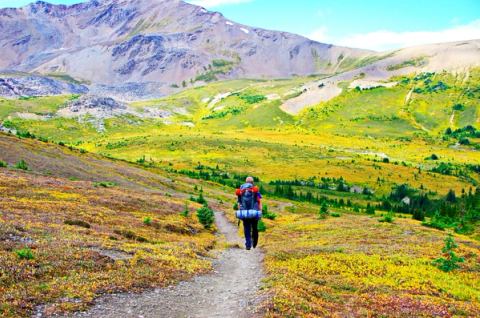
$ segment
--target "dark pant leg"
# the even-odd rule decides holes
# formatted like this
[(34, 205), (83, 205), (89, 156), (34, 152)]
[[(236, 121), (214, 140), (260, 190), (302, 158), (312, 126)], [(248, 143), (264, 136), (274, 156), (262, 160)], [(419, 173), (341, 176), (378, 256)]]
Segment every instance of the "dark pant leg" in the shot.
[(258, 219), (253, 219), (252, 222), (252, 228), (253, 244), (254, 249), (257, 245), (259, 236), (258, 229)]
[(243, 220), (244, 231), (245, 239), (245, 244), (246, 248), (250, 248), (252, 245), (252, 220), (248, 219), (244, 219), (246, 220)]

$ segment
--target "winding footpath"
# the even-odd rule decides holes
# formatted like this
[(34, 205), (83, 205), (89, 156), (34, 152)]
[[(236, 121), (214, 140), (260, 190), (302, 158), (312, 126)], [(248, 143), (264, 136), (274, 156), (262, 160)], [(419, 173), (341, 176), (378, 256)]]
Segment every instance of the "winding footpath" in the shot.
[[(255, 308), (259, 305), (260, 299), (257, 294), (263, 277), (262, 266), (263, 254), (258, 248), (248, 251), (242, 248), (229, 248), (220, 252), (218, 256), (213, 263), (213, 272), (197, 277), (170, 287), (152, 290), (138, 294), (127, 293), (103, 296), (97, 299), (95, 305), (87, 311), (75, 313), (68, 317), (103, 317), (107, 318), (130, 317), (140, 318), (155, 317), (173, 317), (177, 318), (190, 317), (232, 317), (239, 318), (256, 317)], [(237, 235), (237, 227), (230, 223), (222, 212), (215, 212), (216, 224), (220, 234), (224, 235), (228, 245), (234, 245), (243, 246), (243, 240)]]

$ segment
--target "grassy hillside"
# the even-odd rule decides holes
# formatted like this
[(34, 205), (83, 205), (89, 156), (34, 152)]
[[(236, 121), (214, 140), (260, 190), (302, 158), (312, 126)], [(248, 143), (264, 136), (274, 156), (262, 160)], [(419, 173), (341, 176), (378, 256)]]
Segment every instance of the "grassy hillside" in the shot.
[[(177, 176), (174, 181), (167, 175), (145, 170), (129, 164), (71, 150), (67, 148), (36, 141), (20, 139), (0, 134), (0, 162), (7, 163), (9, 167), (0, 167), (0, 265), (2, 276), (0, 283), (0, 316), (5, 317), (27, 316), (36, 310), (36, 306), (43, 305), (42, 310), (48, 314), (65, 311), (84, 309), (99, 294), (163, 286), (209, 270), (211, 266), (206, 256), (215, 243), (213, 232), (204, 230), (192, 212), (201, 205), (187, 200), (191, 194), (196, 194), (192, 186), (198, 182)], [(187, 208), (190, 212), (188, 216), (179, 215)], [(25, 165), (18, 165), (19, 160), (24, 160)], [(212, 200), (211, 206), (217, 206)]]
[[(139, 112), (152, 108), (172, 112), (168, 118), (149, 118), (128, 116), (105, 119), (105, 131), (97, 131), (88, 119), (77, 120), (54, 117), (41, 120), (20, 118), (12, 113), (6, 122), (10, 126), (59, 143), (64, 143), (77, 148), (133, 162), (145, 160), (151, 165), (169, 170), (194, 170), (197, 166), (218, 167), (226, 172), (241, 174), (252, 173), (267, 181), (280, 179), (343, 178), (351, 184), (370, 187), (379, 196), (388, 194), (393, 186), (406, 183), (415, 188), (422, 188), (444, 195), (450, 188), (458, 193), (478, 184), (480, 180), (475, 166), (480, 160), (477, 132), (453, 132), (468, 126), (478, 130), (479, 94), (478, 90), (480, 70), (474, 69), (467, 74), (429, 73), (393, 78), (398, 84), (390, 88), (380, 87), (368, 89), (348, 88), (348, 83), (341, 84), (344, 90), (338, 97), (307, 110), (298, 116), (290, 116), (279, 109), (282, 101), (302, 93), (302, 85), (312, 78), (297, 78), (286, 80), (242, 80), (219, 82), (187, 90), (175, 95), (156, 100), (131, 103)], [(448, 127), (453, 133), (445, 134)]]
[[(17, 137), (0, 134), (0, 167), (0, 190), (0, 265), (8, 274), (0, 283), (1, 313), (8, 316), (27, 315), (39, 304), (46, 304), (49, 312), (83, 308), (99, 293), (164, 285), (209, 270), (210, 264), (204, 257), (216, 242), (212, 232), (203, 230), (195, 217), (180, 217), (186, 201), (197, 196), (201, 186), (212, 208), (229, 212), (232, 205), (232, 190), (247, 174), (256, 176), (269, 206), (279, 217), (264, 220), (267, 230), (262, 245), (266, 252), (266, 291), (274, 297), (265, 307), (271, 317), (324, 316), (328, 314), (362, 316), (478, 316), (480, 312), (479, 270), (480, 154), (480, 70), (476, 69), (466, 74), (424, 73), (391, 79), (397, 83), (394, 87), (348, 88), (350, 83), (342, 83), (343, 93), (294, 117), (280, 110), (282, 102), (303, 93), (303, 85), (313, 78), (297, 78), (286, 80), (243, 80), (219, 82), (191, 89), (161, 99), (131, 103), (130, 107), (138, 112), (163, 111), (162, 116), (156, 118), (132, 115), (103, 119), (105, 130), (99, 131), (89, 116), (68, 119), (55, 116), (55, 111), (77, 96), (43, 97), (25, 100), (0, 100), (0, 117), (4, 127), (17, 133)], [(450, 231), (460, 247), (455, 251), (466, 260), (456, 270), (446, 273), (434, 266), (431, 262), (442, 255), (443, 240)], [(188, 206), (192, 211), (200, 206), (190, 200)], [(318, 216), (321, 207), (329, 212)]]
[(474, 69), (468, 75), (461, 73), (454, 75), (446, 72), (438, 74), (432, 73), (421, 73), (417, 75), (393, 78), (398, 84), (392, 88), (380, 87), (374, 87), (367, 89), (354, 88), (345, 90), (341, 95), (310, 109), (306, 110), (301, 116), (301, 123), (308, 128), (318, 128), (345, 135), (364, 135), (376, 137), (402, 137), (415, 135), (434, 136), (441, 135), (448, 127), (455, 129), (470, 125), (478, 126), (479, 120), (480, 106), (478, 102), (480, 95), (480, 69)]
[(418, 221), (396, 217), (392, 223), (379, 222), (380, 216), (357, 215), (345, 210), (329, 209), (337, 217), (329, 216), (324, 219), (319, 219), (317, 210), (304, 205), (295, 207), (295, 212), (283, 212), (270, 226), (265, 235), (263, 246), (267, 252), (266, 265), (269, 276), (266, 283), (267, 290), (275, 295), (268, 305), (268, 317), (320, 317), (324, 316), (379, 317), (474, 317), (480, 315), (480, 297), (479, 254), (480, 244), (464, 236), (454, 236), (459, 247), (454, 252), (466, 259), (459, 270), (447, 273), (434, 266), (433, 261), (441, 256), (446, 234), (442, 231), (422, 227)]
[[(109, 159), (63, 146), (0, 134), (0, 159), (9, 165), (0, 169), (0, 212), (0, 267), (6, 269), (4, 278), (0, 283), (0, 309), (3, 316), (28, 316), (39, 304), (47, 314), (86, 308), (98, 294), (167, 285), (210, 269), (209, 250), (217, 243), (213, 233), (203, 229), (192, 213), (187, 217), (182, 216), (187, 198), (197, 195), (201, 186), (213, 209), (225, 211), (230, 220), (235, 221), (232, 213), (233, 189), (211, 181), (206, 182), (188, 178), (182, 173), (165, 172), (164, 164), (172, 170), (186, 150), (208, 143), (216, 146), (253, 148), (258, 153), (282, 155), (281, 160), (289, 160), (311, 148), (322, 151), (317, 145), (299, 146), (318, 137), (312, 135), (295, 138), (274, 131), (252, 138), (253, 131), (245, 131), (245, 137), (224, 136), (236, 141), (230, 143), (218, 133), (194, 138), (194, 130), (184, 127), (177, 136), (182, 149), (176, 158), (162, 159), (161, 169), (155, 168), (159, 162), (151, 162), (148, 156), (135, 165)], [(277, 217), (263, 220), (267, 231), (262, 233), (260, 243), (266, 254), (265, 267), (267, 275), (264, 287), (265, 293), (273, 297), (263, 304), (267, 317), (323, 316), (329, 314), (363, 316), (475, 316), (480, 313), (479, 264), (480, 247), (477, 240), (454, 233), (454, 238), (459, 245), (455, 252), (466, 260), (457, 270), (447, 273), (435, 267), (432, 261), (442, 255), (441, 251), (446, 232), (428, 228), (406, 215), (397, 214), (391, 223), (379, 221), (383, 212), (377, 211), (377, 215), (366, 215), (363, 209), (356, 213), (354, 207), (337, 207), (329, 202), (327, 214), (319, 218), (319, 206), (305, 202), (287, 201), (269, 193), (264, 202)], [(359, 155), (355, 161), (372, 167), (370, 172), (346, 164), (340, 170), (364, 180), (365, 174), (391, 168), (391, 175), (406, 176), (411, 168), (391, 163), (368, 161)], [(335, 199), (340, 195), (360, 205), (373, 199), (365, 195), (319, 189), (322, 195)], [(455, 177), (425, 173), (425, 178), (440, 188), (441, 182), (461, 182)], [(287, 176), (288, 170), (279, 161), (275, 176)], [(22, 158), (26, 163), (26, 171), (14, 168)], [(188, 205), (191, 212), (200, 205), (189, 200)], [(231, 169), (234, 160), (219, 164)], [(264, 194), (272, 190), (272, 186), (265, 185)], [(333, 165), (324, 166), (325, 171), (332, 171)], [(199, 168), (187, 171), (212, 171)], [(325, 155), (333, 156), (331, 151), (324, 150)]]
[(52, 114), (58, 110), (60, 106), (64, 104), (67, 101), (73, 97), (71, 96), (49, 96), (47, 97), (27, 97), (19, 99), (8, 99), (0, 98), (0, 120), (4, 119), (9, 115), (13, 113), (28, 113), (38, 115), (45, 115)]

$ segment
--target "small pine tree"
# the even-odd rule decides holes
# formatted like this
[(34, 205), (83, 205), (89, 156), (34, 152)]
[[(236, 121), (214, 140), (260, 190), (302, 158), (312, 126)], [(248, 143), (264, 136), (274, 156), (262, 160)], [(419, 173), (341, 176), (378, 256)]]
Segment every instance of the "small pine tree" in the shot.
[(324, 201), (321, 205), (319, 212), (319, 218), (321, 219), (325, 219), (329, 214), (328, 206), (326, 202)]
[(416, 209), (413, 211), (412, 218), (416, 220), (423, 221), (425, 220), (425, 211), (424, 211), (421, 209)]
[(204, 204), (208, 203), (207, 202), (203, 196), (203, 192), (201, 189), (201, 191), (196, 201), (198, 202), (196, 203)]
[(373, 215), (375, 214), (375, 208), (369, 203), (368, 202), (366, 209), (366, 214)]
[(189, 207), (188, 202), (185, 202), (185, 206), (184, 210), (179, 214), (184, 217), (188, 217), (189, 215)]
[(449, 272), (456, 269), (460, 267), (458, 263), (464, 262), (464, 258), (458, 257), (454, 251), (454, 249), (458, 247), (451, 234), (447, 234), (449, 235), (444, 239), (445, 245), (442, 249), (442, 254), (443, 252), (444, 257), (438, 258), (434, 260), (434, 264), (440, 269), (445, 272)]
[(204, 207), (198, 209), (197, 212), (197, 216), (200, 223), (207, 229), (211, 228), (212, 225), (214, 221), (214, 215), (213, 210), (212, 210), (206, 205), (202, 206)]
[(456, 202), (456, 195), (454, 190), (450, 189), (448, 193), (447, 192), (446, 200), (447, 202), (451, 202), (452, 203)]

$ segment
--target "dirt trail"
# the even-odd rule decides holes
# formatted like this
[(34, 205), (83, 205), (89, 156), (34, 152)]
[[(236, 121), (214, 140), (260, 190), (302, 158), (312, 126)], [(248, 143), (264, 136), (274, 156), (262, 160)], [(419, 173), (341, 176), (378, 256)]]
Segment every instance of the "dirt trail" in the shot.
[[(182, 282), (177, 285), (138, 294), (129, 293), (103, 296), (98, 299), (93, 307), (88, 312), (79, 312), (68, 317), (104, 317), (108, 318), (127, 317), (228, 317), (243, 318), (255, 316), (255, 309), (261, 300), (257, 295), (263, 276), (262, 267), (263, 253), (258, 249), (248, 251), (243, 248), (230, 248), (219, 252), (218, 258), (213, 261), (214, 271), (208, 274), (196, 277), (189, 281)], [(231, 224), (221, 212), (215, 212), (216, 222), (219, 232), (225, 236), (226, 241), (230, 244), (238, 244), (243, 247), (244, 243), (237, 234), (237, 227)]]

